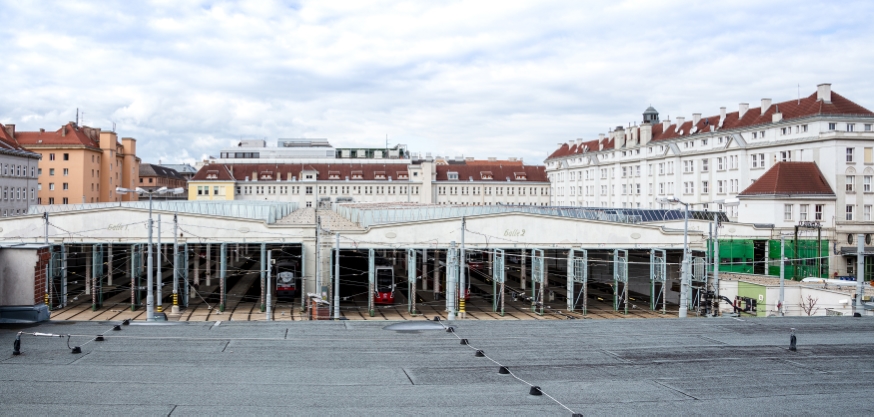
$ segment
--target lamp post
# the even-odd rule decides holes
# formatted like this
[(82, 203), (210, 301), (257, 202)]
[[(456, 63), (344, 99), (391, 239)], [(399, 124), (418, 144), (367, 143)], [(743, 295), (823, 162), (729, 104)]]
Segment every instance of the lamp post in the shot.
[(684, 217), (684, 232), (683, 253), (683, 257), (681, 269), (681, 287), (679, 311), (679, 317), (683, 318), (687, 317), (688, 305), (688, 290), (690, 283), (690, 266), (688, 242), (688, 219), (689, 203), (684, 202), (675, 196), (670, 198), (662, 198), (658, 200), (663, 203), (680, 204), (685, 206)]
[(154, 308), (153, 279), (152, 240), (152, 231), (153, 227), (152, 212), (152, 196), (155, 194), (165, 194), (169, 192), (173, 194), (180, 194), (184, 192), (184, 188), (167, 189), (165, 186), (155, 190), (148, 190), (138, 187), (133, 190), (121, 187), (117, 187), (115, 191), (119, 194), (135, 193), (141, 195), (149, 195), (148, 238), (147, 271), (147, 297), (146, 306), (147, 304), (146, 317), (147, 321), (155, 321)]

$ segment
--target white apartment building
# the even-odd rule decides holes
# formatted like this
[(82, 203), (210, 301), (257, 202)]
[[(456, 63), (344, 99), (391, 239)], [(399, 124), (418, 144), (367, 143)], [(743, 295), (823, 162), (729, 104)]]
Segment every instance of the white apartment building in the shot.
[(205, 165), (189, 182), (189, 200), (260, 200), (297, 202), (302, 208), (338, 202), (379, 202), (394, 203), (401, 202), (455, 205), (533, 205), (544, 206), (549, 204), (549, 186), (543, 166), (524, 165), (521, 160), (498, 160), (492, 157), (487, 160), (462, 159), (452, 160), (423, 160), (382, 163), (341, 160), (318, 163), (296, 163), (261, 164), (245, 163)]
[[(811, 96), (776, 103), (762, 98), (760, 107), (751, 109), (748, 103), (740, 103), (737, 111), (728, 113), (723, 106), (718, 115), (704, 117), (695, 112), (690, 119), (659, 120), (658, 112), (651, 107), (643, 114), (644, 119), (640, 125), (618, 127), (594, 140), (579, 140), (562, 143), (545, 161), (547, 174), (552, 187), (552, 204), (568, 206), (648, 208), (668, 208), (658, 199), (674, 196), (700, 210), (724, 211), (732, 221), (770, 223), (775, 216), (760, 214), (762, 202), (759, 198), (752, 206), (737, 196), (778, 163), (793, 161), (815, 163), (835, 195), (819, 202), (793, 202), (792, 196), (783, 196), (773, 202), (784, 215), (775, 227), (788, 227), (802, 221), (819, 221), (822, 226), (833, 230), (836, 247), (853, 241), (849, 234), (874, 232), (874, 117), (871, 111), (832, 91), (830, 84), (820, 84)], [(812, 208), (819, 204), (824, 205), (820, 218), (816, 218)], [(802, 203), (809, 209), (802, 220)]]

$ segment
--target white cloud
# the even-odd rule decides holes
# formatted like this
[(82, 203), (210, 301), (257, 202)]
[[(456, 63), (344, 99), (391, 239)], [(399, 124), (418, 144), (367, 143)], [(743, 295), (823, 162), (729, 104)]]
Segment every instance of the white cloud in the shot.
[(666, 115), (716, 114), (719, 107), (770, 97), (777, 101), (793, 98), (800, 83), (802, 96), (812, 93), (818, 82), (832, 82), (835, 90), (868, 107), (874, 107), (870, 47), (874, 32), (867, 20), (874, 8), (867, 2), (742, 2), (722, 3), (629, 1), (577, 2), (440, 2), (283, 2), (163, 1), (114, 3), (113, 7), (91, 2), (62, 1), (48, 4), (0, 4), (3, 99), (0, 103), (0, 122), (17, 123), (19, 129), (53, 129), (75, 117), (75, 108), (84, 109), (86, 124), (108, 128), (116, 121), (120, 135), (137, 137), (139, 155), (146, 161), (192, 161), (191, 155), (209, 155), (238, 138), (326, 137), (339, 146), (373, 145), (385, 141), (406, 143), (415, 151), (474, 156), (520, 156), (536, 164), (558, 143), (577, 138), (591, 138), (613, 126), (639, 121), (641, 112), (650, 103)]

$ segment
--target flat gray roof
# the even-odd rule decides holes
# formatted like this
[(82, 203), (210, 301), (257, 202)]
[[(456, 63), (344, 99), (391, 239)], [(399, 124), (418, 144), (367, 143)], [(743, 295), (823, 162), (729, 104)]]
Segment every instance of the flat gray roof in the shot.
[[(110, 331), (112, 322), (53, 322), (27, 327), (0, 326), (0, 373), (3, 385), (0, 396), (4, 414), (245, 415), (572, 415), (549, 397), (529, 395), (529, 386), (510, 375), (498, 374), (498, 362), (579, 414), (590, 415), (765, 414), (843, 415), (872, 413), (874, 406), (868, 400), (874, 356), (874, 322), (871, 318), (814, 317), (802, 318), (689, 319), (526, 321), (458, 321), (455, 335), (438, 329), (405, 334), (381, 329), (392, 322), (213, 322), (123, 326), (121, 331)], [(13, 339), (17, 331), (89, 335), (106, 333), (107, 341), (90, 343), (91, 336), (73, 336), (70, 344), (82, 346), (83, 354), (70, 354), (64, 338), (22, 336), (22, 356), (12, 356)], [(789, 328), (797, 328), (798, 352), (789, 352)], [(474, 356), (475, 349), (482, 349), (489, 358)], [(461, 345), (456, 336), (469, 339), (470, 346)]]

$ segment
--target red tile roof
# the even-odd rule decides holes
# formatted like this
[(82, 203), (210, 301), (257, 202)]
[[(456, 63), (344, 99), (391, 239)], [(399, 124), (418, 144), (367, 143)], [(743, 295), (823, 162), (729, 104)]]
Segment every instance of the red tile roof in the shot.
[(23, 147), (46, 145), (80, 145), (99, 149), (99, 130), (85, 126), (77, 126), (74, 122), (70, 122), (55, 131), (16, 132), (16, 138)]
[(6, 131), (7, 127), (0, 123), (0, 148), (12, 150), (20, 150), (21, 148), (20, 144)]
[[(449, 181), (448, 176), (449, 171), (458, 173), (458, 181), (481, 181), (490, 174), (493, 181), (507, 181), (508, 177), (510, 181), (543, 182), (548, 182), (544, 166), (525, 165), (518, 161), (471, 161), (460, 164), (440, 165), (436, 166), (436, 181)], [(518, 175), (524, 172), (524, 175)]]
[[(350, 179), (363, 180), (373, 180), (380, 173), (385, 176), (386, 182), (390, 176), (397, 181), (397, 172), (407, 172), (408, 164), (372, 164), (350, 163), (310, 164), (297, 164), (210, 164), (203, 167), (193, 176), (192, 181), (205, 180), (244, 181), (248, 177), (251, 181), (253, 173), (257, 173), (259, 178), (267, 174), (272, 181), (286, 181), (289, 174), (297, 180), (301, 179), (302, 171), (316, 171), (318, 180), (327, 180), (332, 176), (338, 176), (340, 180)], [(214, 174), (217, 178), (206, 178), (209, 173)]]
[[(351, 180), (381, 180), (388, 181), (388, 176), (397, 181), (404, 174), (408, 175), (409, 164), (370, 164), (343, 162), (344, 163), (306, 164), (214, 164), (205, 165), (192, 177), (192, 181), (214, 180), (219, 181), (244, 181), (248, 176), (251, 181), (253, 173), (257, 173), (259, 180), (266, 175), (273, 181), (286, 181), (289, 174), (300, 181), (303, 171), (317, 171), (319, 180), (327, 180), (334, 178), (344, 181), (347, 177)], [(476, 181), (481, 180), (481, 172), (491, 172), (495, 181), (505, 181), (508, 176), (511, 181), (548, 182), (544, 166), (528, 166), (519, 161), (468, 161), (463, 163), (454, 163), (447, 165), (436, 165), (437, 181), (448, 181), (447, 172), (458, 172), (460, 181), (467, 181), (471, 176)]]
[(818, 167), (815, 162), (779, 162), (772, 167), (750, 186), (741, 192), (738, 196), (765, 195), (835, 195), (832, 189)]
[[(831, 96), (831, 102), (828, 103), (817, 99), (817, 92), (799, 100), (790, 100), (773, 104), (762, 114), (761, 107), (751, 108), (740, 118), (739, 111), (727, 113), (723, 126), (715, 131), (743, 128), (772, 123), (774, 113), (778, 111), (782, 114), (782, 119), (787, 120), (818, 115), (857, 115), (874, 116), (873, 112), (832, 91)], [(694, 128), (696, 133), (709, 132), (712, 126), (717, 129), (721, 116), (702, 117), (696, 125), (691, 119), (679, 126), (672, 124), (665, 129), (662, 123), (652, 124), (652, 142), (674, 139), (691, 135), (690, 131)], [(582, 147), (577, 145), (571, 146), (564, 144), (546, 159), (563, 157), (582, 153)], [(593, 142), (597, 145), (597, 140), (583, 143), (589, 144), (589, 152), (598, 150), (597, 146), (591, 146)], [(609, 139), (609, 147), (605, 145), (604, 150), (613, 149), (613, 141)]]

